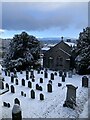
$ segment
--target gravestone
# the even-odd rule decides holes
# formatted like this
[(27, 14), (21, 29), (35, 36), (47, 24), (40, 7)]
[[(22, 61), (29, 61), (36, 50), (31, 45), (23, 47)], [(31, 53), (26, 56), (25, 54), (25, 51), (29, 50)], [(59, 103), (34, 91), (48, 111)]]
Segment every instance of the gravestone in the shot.
[(42, 91), (43, 90), (41, 85), (40, 87), (39, 85), (39, 90)]
[(44, 100), (44, 96), (41, 92), (40, 95), (40, 100)]
[(29, 80), (28, 82), (28, 87), (31, 88), (32, 88), (32, 84)]
[(6, 83), (6, 87), (9, 91), (9, 85), (10, 84)]
[(51, 80), (54, 80), (54, 75), (55, 74), (51, 73)]
[(32, 78), (32, 82), (35, 82), (35, 80), (36, 79)]
[(3, 106), (6, 107), (7, 107), (7, 103), (5, 102), (3, 102)]
[(58, 87), (61, 87), (63, 85), (60, 83), (58, 83)]
[(76, 73), (76, 69), (74, 67), (73, 71), (73, 75), (77, 74)]
[(10, 108), (10, 103), (7, 103), (7, 107)]
[(38, 69), (37, 72), (37, 74), (40, 74), (40, 69)]
[(43, 74), (43, 71), (41, 71), (41, 74)]
[(34, 90), (31, 90), (31, 98), (34, 99), (35, 99), (35, 94)]
[(26, 93), (24, 93), (24, 97), (26, 97)]
[(22, 79), (22, 86), (25, 86), (25, 81), (26, 80)]
[(17, 86), (18, 84), (18, 79), (15, 80), (16, 84)]
[(14, 71), (14, 77), (17, 77), (17, 71), (15, 67), (13, 73)]
[(82, 87), (88, 87), (88, 80), (87, 76), (83, 76), (82, 79)]
[(3, 81), (0, 80), (0, 89), (4, 89), (4, 85)]
[(23, 90), (22, 92), (21, 90), (21, 96), (25, 95), (24, 94)]
[(5, 70), (5, 76), (7, 76), (7, 70)]
[(8, 76), (10, 76), (10, 70), (6, 71), (8, 72)]
[(26, 70), (26, 80), (29, 80), (29, 72), (30, 71)]
[(70, 84), (65, 86), (67, 86), (67, 93), (66, 100), (63, 105), (63, 107), (69, 107), (73, 109), (74, 109), (74, 106), (76, 106), (76, 89), (79, 87), (74, 87), (74, 86)]
[(20, 74), (23, 74), (22, 70), (20, 70)]
[(12, 73), (11, 78), (11, 83), (14, 83), (14, 75)]
[(68, 77), (71, 78), (72, 78), (72, 71), (69, 71), (68, 73)]
[(15, 89), (13, 85), (11, 85), (11, 93), (15, 93)]
[(43, 83), (43, 78), (40, 78), (40, 83)]
[(65, 82), (65, 75), (62, 75), (62, 82)]
[(48, 83), (47, 86), (47, 91), (51, 93), (52, 91), (52, 84)]
[(16, 104), (13, 106), (12, 113), (12, 120), (22, 120), (22, 111), (20, 105)]
[(67, 72), (64, 72), (64, 76), (67, 77)]
[(57, 72), (55, 72), (54, 75), (57, 76)]
[(63, 72), (61, 71), (59, 71), (59, 76), (62, 77)]
[(15, 98), (14, 100), (14, 104), (16, 104), (20, 105), (20, 102), (18, 98)]
[(40, 85), (36, 84), (36, 90), (39, 90), (39, 86)]
[(48, 78), (48, 74), (45, 70), (44, 74), (44, 78)]
[(51, 80), (47, 81), (51, 84), (52, 84), (52, 81)]

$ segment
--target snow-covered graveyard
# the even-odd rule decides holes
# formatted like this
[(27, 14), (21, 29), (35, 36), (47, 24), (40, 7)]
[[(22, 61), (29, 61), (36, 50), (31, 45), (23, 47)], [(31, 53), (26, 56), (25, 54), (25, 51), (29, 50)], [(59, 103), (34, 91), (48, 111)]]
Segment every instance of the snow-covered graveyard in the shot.
[[(12, 76), (13, 73), (8, 72), (8, 73), (2, 70), (3, 84), (3, 89), (0, 89), (0, 119), (3, 118), (12, 118), (12, 111), (15, 101), (16, 98), (18, 98), (19, 102), (22, 112), (22, 117), (25, 118), (80, 118), (87, 118), (88, 116), (88, 87), (83, 87), (85, 86), (81, 85), (86, 83), (82, 83), (82, 76), (75, 74), (75, 73), (71, 75), (67, 73), (64, 76), (66, 77), (62, 78), (62, 77), (58, 71), (55, 71), (47, 70), (46, 76), (45, 74), (45, 70), (38, 71), (36, 70), (26, 71), (28, 72), (24, 71), (18, 72), (16, 73), (14, 79)], [(67, 94), (67, 86), (65, 85), (71, 85), (75, 87), (76, 97), (76, 102), (74, 108), (75, 109), (73, 109), (69, 107), (65, 107), (63, 106), (66, 100)], [(9, 106), (5, 106), (5, 103), (9, 104), (7, 105)], [(87, 77), (89, 81), (89, 76), (87, 76)], [(50, 74), (53, 73), (52, 75)], [(47, 85), (49, 84), (50, 86)], [(27, 73), (27, 77), (26, 75)]]

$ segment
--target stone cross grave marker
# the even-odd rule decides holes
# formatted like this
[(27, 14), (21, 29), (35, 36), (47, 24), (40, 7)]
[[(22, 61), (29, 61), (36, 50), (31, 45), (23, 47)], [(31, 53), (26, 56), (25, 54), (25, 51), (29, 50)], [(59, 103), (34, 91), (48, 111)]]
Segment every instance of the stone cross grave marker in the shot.
[(67, 87), (67, 94), (65, 103), (62, 105), (65, 107), (69, 107), (73, 109), (74, 109), (74, 106), (76, 106), (76, 89), (79, 87), (76, 87), (70, 84), (66, 85)]

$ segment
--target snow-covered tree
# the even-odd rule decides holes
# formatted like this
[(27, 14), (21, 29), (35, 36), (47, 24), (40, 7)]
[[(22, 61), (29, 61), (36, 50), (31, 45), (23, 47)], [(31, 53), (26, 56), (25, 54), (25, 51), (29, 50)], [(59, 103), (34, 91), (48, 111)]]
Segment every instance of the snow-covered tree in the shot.
[(18, 69), (25, 69), (30, 66), (32, 65), (35, 66), (35, 62), (36, 64), (39, 58), (40, 52), (40, 42), (33, 36), (28, 35), (26, 32), (22, 32), (21, 34), (18, 34), (14, 36), (10, 43), (9, 49), (8, 50), (5, 56), (4, 60), (4, 64), (7, 69), (17, 68)]
[(82, 30), (84, 31), (79, 34), (79, 38), (77, 42), (77, 47), (76, 52), (77, 56), (76, 61), (79, 74), (90, 74), (90, 27), (86, 27), (88, 28)]

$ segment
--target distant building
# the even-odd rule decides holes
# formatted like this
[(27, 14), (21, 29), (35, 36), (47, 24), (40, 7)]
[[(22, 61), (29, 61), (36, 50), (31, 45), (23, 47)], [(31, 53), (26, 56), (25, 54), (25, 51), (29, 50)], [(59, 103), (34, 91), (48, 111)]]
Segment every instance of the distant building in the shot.
[(60, 42), (50, 49), (45, 52), (43, 58), (43, 65), (46, 69), (47, 68), (54, 70), (64, 70), (68, 71), (70, 68), (70, 64), (71, 54), (71, 50), (74, 45), (74, 43), (71, 43), (62, 41)]

